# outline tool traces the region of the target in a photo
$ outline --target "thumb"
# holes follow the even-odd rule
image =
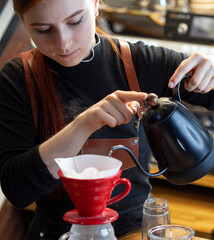
[[[135,115],[139,110],[140,108],[140,106],[139,102],[135,101],[131,101],[133,102],[128,102],[127,104],[132,110]]]

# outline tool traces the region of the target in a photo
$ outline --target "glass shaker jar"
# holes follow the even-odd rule
[[[143,210],[142,229],[142,238],[143,240],[147,240],[148,239],[148,235],[147,234],[149,229],[155,226],[162,225],[170,224],[171,223],[169,209],[168,205],[167,200],[160,198],[148,198],[144,203]]]

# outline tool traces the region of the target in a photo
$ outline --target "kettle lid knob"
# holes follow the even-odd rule
[[[145,101],[147,106],[149,106],[153,107],[157,105],[158,103],[158,96],[157,95],[153,93],[149,93],[147,99]]]
[[[162,97],[157,100],[151,94],[151,98],[147,97],[149,98],[147,102],[146,100],[146,105],[148,102],[148,107],[144,113],[143,114],[142,119],[144,124],[152,125],[154,124],[158,124],[164,121],[176,110],[178,103],[177,101],[171,98],[163,97]]]

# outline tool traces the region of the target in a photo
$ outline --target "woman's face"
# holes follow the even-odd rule
[[[82,60],[90,55],[91,50],[95,43],[95,15],[98,9],[98,0],[45,0],[40,3],[32,7],[25,12],[23,16],[23,20],[25,27],[31,38],[41,53],[54,60],[63,66],[70,67],[79,64]]]

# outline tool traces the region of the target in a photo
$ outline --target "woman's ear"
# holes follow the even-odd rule
[[[99,14],[99,0],[94,0],[95,8],[95,16],[98,16]]]

